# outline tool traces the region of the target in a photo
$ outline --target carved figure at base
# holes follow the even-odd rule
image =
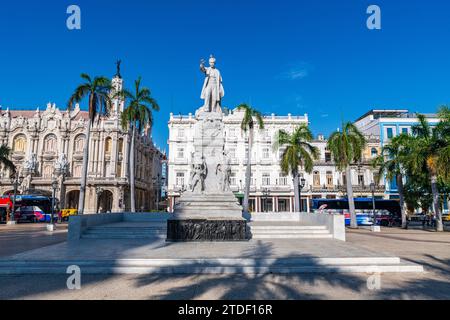
[[[190,191],[196,193],[205,191],[205,182],[207,175],[207,165],[204,157],[202,157],[202,164],[193,165],[192,168],[190,180]]]

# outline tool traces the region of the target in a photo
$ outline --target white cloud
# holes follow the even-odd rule
[[[309,65],[303,62],[298,63],[290,65],[288,70],[283,72],[279,74],[277,78],[285,80],[298,80],[306,78],[309,74],[310,69]]]

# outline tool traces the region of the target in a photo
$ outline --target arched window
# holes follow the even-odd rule
[[[22,135],[18,135],[14,138],[13,145],[13,152],[17,152],[24,153],[26,152],[27,140],[25,136],[26,135],[20,134]]]
[[[378,150],[376,148],[372,148],[371,151],[371,157],[374,158],[378,156]]]
[[[320,175],[319,171],[314,171],[313,174],[313,185],[317,187],[321,186],[320,185]]]
[[[85,140],[85,138],[83,134],[81,134],[77,136],[74,141],[74,152],[76,153],[83,152]]]
[[[73,177],[77,178],[81,177],[82,173],[82,165],[80,164],[76,164],[73,169]]]
[[[107,155],[111,155],[112,149],[112,140],[109,136],[107,139],[106,137],[105,144],[105,154]]]
[[[44,140],[44,152],[53,152],[57,153],[57,138],[55,135],[51,134],[49,135],[47,135]]]
[[[51,165],[45,165],[44,168],[43,173],[43,177],[48,179],[52,177],[53,170],[53,166]]]

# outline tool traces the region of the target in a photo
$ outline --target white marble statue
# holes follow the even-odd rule
[[[205,191],[205,180],[208,174],[208,170],[206,161],[204,157],[203,156],[202,163],[200,164],[192,165],[192,168],[190,180],[190,191],[197,194],[202,192]]]
[[[36,154],[33,153],[30,158],[25,161],[24,166],[24,170],[28,172],[33,172],[36,170],[37,164],[37,158]]]
[[[200,65],[200,70],[204,73],[206,77],[204,83],[201,94],[201,98],[205,101],[201,111],[208,112],[215,112],[219,113],[222,112],[221,105],[221,101],[224,96],[224,90],[222,82],[222,78],[219,70],[215,66],[216,59],[211,55],[209,62],[210,67],[205,67],[203,59]]]
[[[64,172],[67,170],[69,163],[65,154],[64,153],[60,153],[59,157],[56,163],[55,164],[55,169],[60,172]]]

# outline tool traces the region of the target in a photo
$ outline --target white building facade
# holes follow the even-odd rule
[[[413,126],[419,123],[416,113],[412,113],[405,109],[388,109],[378,110],[374,109],[366,113],[357,119],[354,123],[357,128],[366,136],[370,136],[378,140],[381,148],[385,145],[389,143],[391,139],[401,134],[411,134]],[[398,199],[398,192],[396,180],[388,181],[382,176],[382,183],[386,186],[385,195],[386,198],[394,199]],[[437,114],[424,114],[431,127],[438,125],[439,120]]]
[[[280,168],[280,161],[281,151],[273,149],[274,139],[278,131],[282,129],[291,133],[297,126],[309,124],[308,115],[296,116],[289,114],[285,116],[277,116],[273,115],[264,116],[264,130],[255,129],[251,160],[252,172],[250,195],[250,210],[254,212],[292,212],[294,208],[294,192],[292,175],[284,176]],[[191,154],[193,150],[193,126],[197,121],[192,114],[185,116],[176,116],[170,114],[169,127],[168,184],[169,211],[173,210],[175,203],[182,192],[188,188],[191,166]],[[329,199],[345,197],[345,175],[337,171],[326,147],[327,141],[320,136],[311,143],[320,149],[320,159],[316,161],[313,172],[309,173],[301,172],[306,182],[301,194],[303,211],[310,211],[313,199],[327,198]],[[246,157],[248,146],[246,133],[242,131],[241,124],[244,113],[240,111],[235,110],[224,116],[226,141],[225,148],[232,167],[231,188],[238,199],[242,202],[245,185]],[[370,159],[365,158],[362,162],[353,166],[351,181],[354,186],[354,192],[356,196],[367,197],[371,195],[369,186],[376,178],[376,170],[369,165]],[[384,193],[384,186],[378,186],[376,192],[378,197],[382,197]],[[372,141],[374,145],[379,146],[379,142]]]

